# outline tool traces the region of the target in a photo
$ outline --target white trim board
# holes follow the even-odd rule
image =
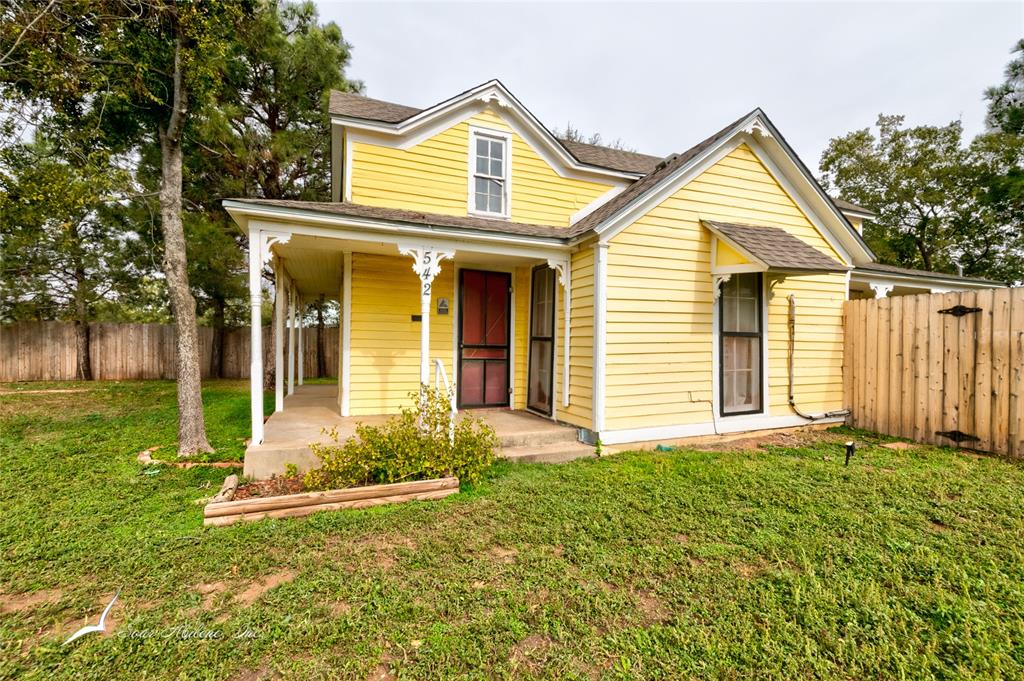
[[[643,175],[595,166],[579,162],[528,109],[497,80],[491,80],[454,97],[422,111],[399,123],[387,123],[331,114],[332,126],[339,126],[368,135],[367,142],[405,149],[415,145],[489,108],[496,111],[514,131],[525,141],[562,177],[625,185]]]
[[[844,416],[831,417],[810,421],[796,415],[768,416],[761,414],[741,417],[729,417],[721,419],[717,422],[708,422],[630,429],[604,431],[600,433],[601,443],[607,445],[616,445],[710,435],[796,427],[812,425],[841,423],[845,421]]]

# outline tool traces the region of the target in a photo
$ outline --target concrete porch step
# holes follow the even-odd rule
[[[532,444],[509,447],[503,447],[497,451],[497,456],[510,461],[528,463],[561,463],[570,461],[575,459],[595,456],[593,447],[577,442],[554,442],[540,445]]]
[[[527,446],[541,446],[559,443],[569,444],[577,442],[577,433],[575,428],[545,423],[543,428],[535,430],[498,433],[499,448],[513,448]]]

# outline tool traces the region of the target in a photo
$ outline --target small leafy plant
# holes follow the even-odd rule
[[[435,388],[427,388],[421,393],[412,393],[416,407],[402,409],[401,413],[379,426],[358,424],[355,435],[340,443],[336,431],[330,433],[332,443],[316,443],[310,446],[322,463],[321,467],[307,472],[303,481],[308,489],[317,490],[455,476],[462,482],[475,483],[492,463],[498,440],[492,428],[478,418],[466,415],[453,423],[448,394]]]

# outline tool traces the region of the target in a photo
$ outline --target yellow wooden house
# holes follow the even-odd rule
[[[449,382],[459,410],[479,410],[493,420],[523,415],[518,427],[533,433],[541,420],[581,443],[620,444],[843,421],[843,302],[854,292],[897,293],[991,285],[986,282],[877,266],[859,231],[869,211],[829,198],[763,111],[755,109],[683,152],[663,158],[557,139],[496,79],[422,110],[347,93],[334,93],[329,106],[332,125],[332,194],[330,202],[228,200],[224,205],[249,238],[253,328],[252,438],[245,472],[257,475],[313,462],[282,444],[319,434],[319,427],[368,420],[398,411],[421,383]],[[302,334],[294,309],[322,294],[341,302],[339,385],[302,399],[294,351],[276,347],[276,416],[263,423],[261,324],[261,271],[269,261],[277,277],[277,338]],[[292,400],[298,418],[273,426]],[[580,443],[571,451],[593,451]]]

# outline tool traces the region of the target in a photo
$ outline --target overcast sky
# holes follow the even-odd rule
[[[585,133],[600,132],[606,141],[619,138],[638,151],[661,155],[684,150],[756,106],[764,110],[810,168],[815,169],[829,138],[872,124],[880,112],[905,114],[911,124],[939,124],[960,118],[969,136],[983,129],[983,89],[1001,82],[1012,44],[1024,35],[1024,2],[922,3],[617,3],[343,3],[319,1],[322,19],[337,21],[354,50],[349,76],[364,81],[369,96],[423,108],[494,77],[500,79],[546,126],[563,128],[568,121]]]

